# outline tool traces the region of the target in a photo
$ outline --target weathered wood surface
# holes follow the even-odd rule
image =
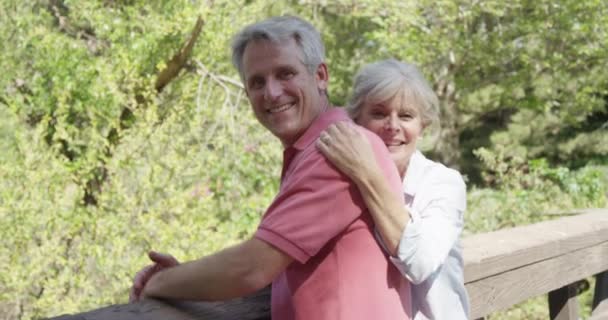
[[[125,320],[212,320],[231,320],[235,319],[244,320],[270,320],[270,289],[266,288],[250,296],[223,302],[195,302],[173,301],[162,301],[151,299],[136,303],[110,306],[96,310],[75,315],[65,315],[54,318],[51,320],[104,320],[108,319]]]
[[[572,319],[574,310],[571,292],[555,291],[577,281],[608,270],[608,209],[595,209],[576,215],[531,225],[470,236],[463,239],[465,270],[465,284],[470,297],[472,319],[481,318],[495,311],[507,308],[526,299],[553,291],[553,306],[557,306],[554,312],[555,319]],[[212,320],[234,319],[257,320],[269,319],[269,290],[264,290],[250,297],[215,303],[187,302],[165,302],[149,300],[137,304],[112,306],[81,314],[54,318],[61,320],[99,320],[103,319],[136,320],[180,319],[187,320]],[[608,319],[608,276],[598,276],[596,291],[597,307],[594,312],[593,320]]]
[[[608,212],[599,210],[587,214],[510,229],[512,236],[505,230],[472,236],[464,240],[465,280],[471,303],[471,315],[473,319],[482,317],[492,312],[506,308],[530,298],[552,291],[584,278],[608,270]],[[490,254],[491,247],[497,247],[496,257]],[[526,251],[524,244],[528,239],[531,246]],[[542,243],[542,236],[547,236],[547,243]],[[587,235],[591,239],[585,239],[582,235]],[[483,270],[486,265],[488,270]]]
[[[593,310],[592,317],[588,320],[604,320],[608,319],[608,270],[596,275],[596,280],[594,294],[594,298],[592,306]]]
[[[463,239],[465,270],[465,281],[470,282],[536,262],[562,255],[569,252],[599,244],[608,240],[608,209],[586,210],[581,214],[535,224],[469,236]]]
[[[550,320],[578,320],[578,303],[576,298],[577,296],[577,289],[575,285],[568,285],[553,291],[549,292],[548,296]]]

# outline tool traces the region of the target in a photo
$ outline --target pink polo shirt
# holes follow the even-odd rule
[[[280,191],[265,214],[255,235],[292,257],[295,261],[272,282],[272,319],[358,320],[410,319],[410,289],[407,281],[391,263],[375,239],[372,219],[355,184],[331,165],[317,149],[315,143],[321,131],[337,121],[351,121],[341,108],[333,108],[319,116],[293,146],[285,149]],[[362,128],[371,143],[380,166],[396,192],[401,191],[401,181],[388,151],[380,139],[374,134]]]

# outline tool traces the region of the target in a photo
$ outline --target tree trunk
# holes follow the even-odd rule
[[[441,110],[441,126],[437,142],[434,149],[434,153],[439,161],[449,167],[459,170],[461,157],[459,139],[460,133],[458,123],[458,113],[456,101],[449,97],[442,100],[440,96]]]
[[[435,85],[435,91],[438,97],[440,106],[440,128],[433,152],[435,159],[449,167],[459,170],[461,157],[459,138],[460,134],[460,130],[458,122],[459,111],[458,110],[456,87],[454,81],[455,62],[452,52],[448,61],[441,69]]]

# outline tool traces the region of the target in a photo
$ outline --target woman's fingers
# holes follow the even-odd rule
[[[321,132],[318,140],[324,144],[322,145],[329,147],[332,143],[333,138],[332,137],[330,134],[325,131],[324,131],[322,132]]]
[[[327,157],[329,156],[329,151],[328,147],[321,137],[316,141],[316,146],[323,155]]]
[[[354,123],[343,121],[341,121],[331,125],[327,130],[333,139],[339,141],[339,143],[348,143],[361,138],[361,132],[359,131]]]
[[[340,139],[341,137],[341,132],[337,125],[338,124],[332,124],[325,130],[332,138],[336,139]]]
[[[335,128],[340,132],[344,134],[351,134],[354,132],[356,132],[356,129],[352,123],[344,121],[341,121],[335,124]]]

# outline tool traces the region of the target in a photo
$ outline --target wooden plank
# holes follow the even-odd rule
[[[527,265],[490,277],[466,283],[466,287],[470,298],[471,312],[471,319],[479,318],[495,311],[504,309],[530,298],[549,292],[589,276],[608,269],[608,241],[597,245],[533,264]]]
[[[109,319],[120,320],[159,320],[163,319],[184,320],[197,320],[197,319],[160,301],[154,300],[146,300],[138,303],[121,305],[115,305],[75,315],[64,315],[51,320],[105,320]]]
[[[602,305],[601,303],[599,309],[594,310],[591,316],[588,320],[608,320],[608,303],[604,302]]]
[[[170,302],[171,306],[179,309],[191,316],[197,319],[204,320],[208,319],[219,320],[230,320],[234,319],[253,320],[270,320],[270,297],[271,293],[270,286],[247,297],[234,299],[229,301],[211,302],[182,302],[178,301]]]
[[[608,209],[597,209],[581,215],[531,225],[471,236],[464,239],[465,280],[471,303],[471,317],[474,319],[482,317],[494,311],[504,309],[532,297],[552,291],[589,276],[608,270]],[[165,302],[150,300],[136,304],[112,306],[73,316],[63,316],[56,319],[67,320],[134,319],[143,320],[170,319],[198,320],[215,319],[233,319],[264,320],[269,319],[269,290],[257,292],[250,297],[221,302],[210,303],[188,302]],[[608,287],[600,285],[600,289],[605,288],[608,292]],[[600,303],[601,308],[607,303]]]
[[[596,279],[594,292],[593,303],[592,305],[593,309],[591,320],[608,319],[608,270],[599,274],[595,277]]]
[[[579,320],[578,313],[577,288],[571,284],[548,293],[548,297],[550,320]]]
[[[163,301],[152,299],[148,299],[141,302],[131,304],[115,305],[76,315],[65,315],[53,318],[51,320],[106,320],[110,319],[123,320],[163,320],[167,319],[176,320],[230,320],[234,319],[251,320],[270,320],[270,288],[265,288],[248,297],[219,302],[205,302]]]
[[[593,209],[584,214],[539,223],[531,225],[501,230],[489,233],[473,235],[463,239],[463,252],[465,264],[465,282],[470,282],[517,268],[521,266],[544,260],[583,248],[589,247],[608,240],[608,209]]]

